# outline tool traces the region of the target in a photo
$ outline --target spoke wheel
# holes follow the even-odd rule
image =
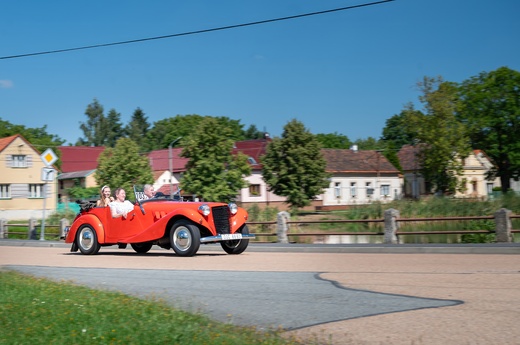
[[[77,236],[76,242],[79,249],[82,254],[88,255],[92,255],[97,254],[101,247],[98,241],[96,231],[89,225],[83,225],[79,230]]]
[[[191,256],[195,255],[198,250],[200,246],[200,232],[197,226],[190,222],[186,220],[180,220],[175,222],[170,231],[170,240],[171,246],[177,255],[182,256]]]
[[[224,241],[220,242],[221,246],[227,254],[240,254],[245,251],[248,246],[249,240],[250,239],[239,239],[241,240]],[[245,234],[249,234],[249,231],[247,225],[244,225],[241,229],[237,231],[245,235]]]

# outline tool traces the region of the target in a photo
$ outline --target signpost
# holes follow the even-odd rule
[[[47,167],[42,168],[41,176],[41,180],[45,182],[43,186],[43,206],[41,227],[40,238],[41,242],[45,240],[44,236],[45,226],[45,216],[47,193],[47,182],[54,181],[55,177],[55,173],[56,171],[52,168],[52,164],[56,162],[58,158],[52,149],[48,148],[48,149],[44,151],[40,157],[43,162]]]

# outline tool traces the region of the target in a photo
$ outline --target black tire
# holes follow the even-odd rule
[[[226,253],[236,255],[236,254],[240,254],[245,251],[248,246],[249,240],[250,239],[239,239],[241,240],[224,241],[220,242],[221,245],[223,249]],[[237,231],[243,234],[249,234],[249,231],[247,225],[244,225],[242,228]]]
[[[98,241],[96,231],[89,225],[83,225],[78,231],[76,238],[76,243],[78,248],[82,254],[87,255],[92,255],[97,254],[101,247]]]
[[[140,253],[146,253],[152,248],[153,244],[154,243],[148,242],[145,242],[141,243],[132,243],[131,246],[135,252]]]
[[[170,240],[171,246],[177,255],[182,256],[192,256],[196,254],[200,246],[200,232],[197,226],[189,221],[185,220],[177,220],[173,225],[170,231]]]

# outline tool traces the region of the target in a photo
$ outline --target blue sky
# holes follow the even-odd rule
[[[292,119],[298,119],[313,133],[340,133],[352,140],[379,137],[387,119],[401,111],[407,102],[417,103],[419,94],[415,86],[424,76],[442,76],[445,80],[460,82],[485,71],[489,72],[503,66],[520,71],[520,0],[397,0],[392,2],[315,16],[226,30],[116,46],[10,59],[0,59],[0,119],[34,128],[47,125],[47,131],[73,143],[82,135],[78,124],[86,121],[85,110],[95,97],[105,107],[105,115],[111,109],[118,110],[125,125],[138,106],[144,111],[150,123],[180,114],[223,116],[239,120],[246,128],[252,124],[276,137],[282,133],[284,125]],[[0,3],[0,57],[146,38],[214,28],[368,3],[357,0],[258,0],[122,1],[19,0]]]

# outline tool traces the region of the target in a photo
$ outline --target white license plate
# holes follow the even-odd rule
[[[237,240],[242,239],[242,235],[240,233],[237,233],[233,234],[222,234],[221,236],[222,240]]]

